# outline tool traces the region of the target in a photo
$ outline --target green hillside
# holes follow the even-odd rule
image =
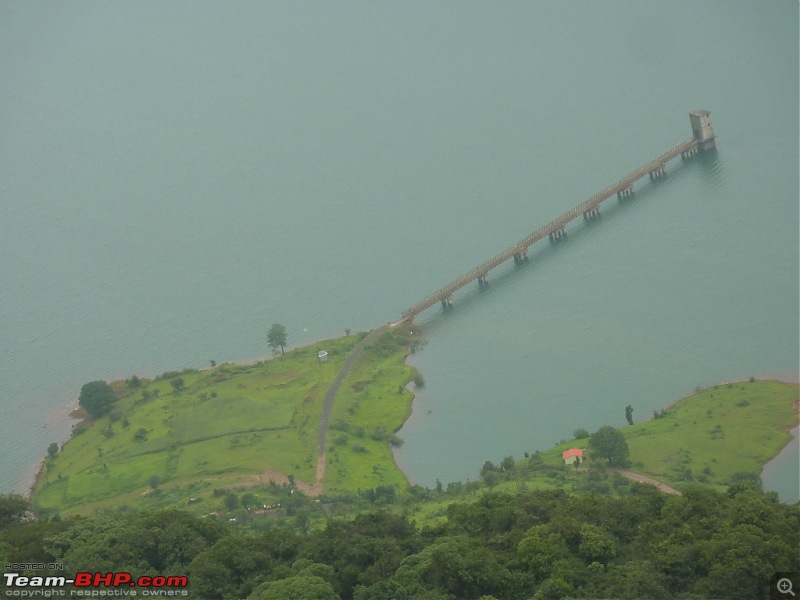
[[[79,424],[61,452],[46,461],[32,495],[33,505],[41,511],[87,511],[93,508],[119,505],[156,506],[184,505],[191,500],[195,511],[213,510],[220,503],[211,497],[221,489],[294,481],[299,488],[308,491],[315,478],[318,453],[318,433],[324,397],[362,333],[319,343],[328,353],[326,362],[318,361],[316,347],[298,348],[274,359],[251,365],[224,364],[210,370],[167,373],[138,387],[135,379],[113,384],[119,396],[108,415]],[[403,327],[380,337],[363,351],[337,395],[328,438],[329,487],[341,490],[352,486],[405,485],[405,479],[392,460],[389,444],[410,411],[412,395],[404,386],[414,376],[414,370],[404,364],[412,334]]]

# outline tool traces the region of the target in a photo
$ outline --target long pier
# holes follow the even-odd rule
[[[600,216],[600,204],[615,195],[621,201],[634,195],[633,184],[647,175],[652,181],[666,176],[666,164],[679,155],[685,160],[695,156],[698,152],[715,148],[715,137],[711,124],[709,111],[698,110],[689,113],[693,132],[693,138],[678,144],[623,178],[594,195],[590,198],[532,233],[508,248],[462,275],[401,313],[402,321],[409,322],[418,314],[440,302],[445,309],[453,307],[452,294],[472,282],[477,280],[481,289],[488,284],[488,272],[512,257],[517,265],[528,260],[528,248],[535,243],[547,237],[551,242],[557,242],[566,238],[565,225],[582,215],[584,220],[591,221]]]

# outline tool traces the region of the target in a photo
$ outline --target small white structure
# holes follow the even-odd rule
[[[327,362],[328,358],[328,353],[324,350],[319,350],[317,354],[319,362]]]

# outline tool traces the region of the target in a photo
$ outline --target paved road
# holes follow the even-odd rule
[[[330,414],[336,394],[358,356],[366,346],[392,327],[389,325],[385,325],[372,331],[356,344],[347,358],[335,380],[326,393],[318,434],[318,459],[312,495],[317,495],[322,492],[322,488],[326,464],[326,441]]]

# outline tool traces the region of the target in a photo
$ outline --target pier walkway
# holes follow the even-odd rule
[[[633,183],[648,175],[652,180],[666,176],[666,164],[678,155],[687,160],[702,150],[715,148],[715,137],[711,128],[709,113],[701,110],[690,113],[694,137],[675,146],[615,183],[607,187],[590,198],[478,266],[459,277],[401,313],[402,321],[409,322],[417,315],[440,301],[445,309],[452,307],[452,294],[472,282],[477,280],[481,287],[488,285],[488,272],[511,258],[518,264],[528,260],[528,247],[547,236],[553,243],[566,237],[565,225],[583,214],[584,220],[593,220],[600,215],[599,204],[615,195],[620,201],[633,195]]]

